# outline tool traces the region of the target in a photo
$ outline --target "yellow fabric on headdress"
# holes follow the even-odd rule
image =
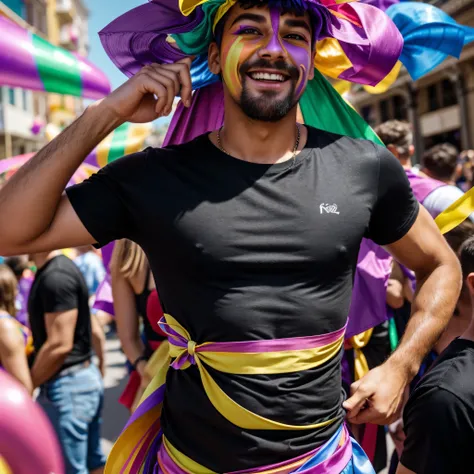
[[[320,72],[329,77],[336,79],[344,72],[352,67],[352,64],[348,58],[337,40],[333,38],[327,38],[317,42],[316,47],[315,66]]]
[[[365,85],[364,88],[365,91],[372,94],[380,94],[385,92],[391,87],[398,77],[402,66],[402,62],[398,61],[392,70],[380,83],[375,86],[369,86]]]
[[[369,372],[369,368],[367,360],[362,350],[369,342],[373,332],[373,328],[368,330],[349,339],[349,341],[354,350],[354,357],[355,377],[355,381],[360,379]]]

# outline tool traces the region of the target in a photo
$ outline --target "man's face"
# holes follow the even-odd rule
[[[221,66],[223,79],[230,95],[248,117],[258,120],[272,122],[282,119],[296,105],[304,90],[308,80],[313,77],[312,30],[308,13],[301,16],[291,13],[281,14],[279,9],[270,7],[244,9],[237,4],[230,10],[223,32],[221,47]]]

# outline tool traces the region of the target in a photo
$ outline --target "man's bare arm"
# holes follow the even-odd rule
[[[417,474],[412,471],[408,469],[401,464],[400,463],[396,472],[396,474]]]
[[[387,247],[395,259],[414,271],[417,279],[417,289],[412,306],[412,314],[403,337],[397,349],[385,363],[369,372],[366,376],[353,384],[351,388],[352,396],[343,404],[348,411],[348,419],[354,423],[372,423],[383,424],[390,423],[396,419],[400,410],[405,387],[415,376],[423,359],[438,339],[453,313],[460,291],[462,282],[460,266],[457,257],[447,244],[426,210],[422,206],[417,220],[405,237]]]
[[[12,255],[37,252],[94,243],[94,239],[84,227],[63,192],[69,180],[85,158],[105,137],[121,124],[127,121],[136,122],[149,122],[160,116],[170,114],[175,95],[180,92],[184,105],[189,105],[192,91],[189,69],[192,60],[188,58],[174,64],[147,66],[109,96],[101,101],[89,107],[84,114],[19,170],[0,191],[0,255]]]

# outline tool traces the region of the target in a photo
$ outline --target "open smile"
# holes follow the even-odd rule
[[[247,72],[247,76],[251,78],[252,80],[265,83],[283,83],[289,80],[290,76],[286,74],[279,71],[253,70]]]

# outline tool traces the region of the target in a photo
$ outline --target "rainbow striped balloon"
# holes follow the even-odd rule
[[[93,99],[99,99],[110,93],[111,87],[108,79],[104,73],[85,59],[78,55],[53,45],[40,37],[19,26],[5,17],[0,17],[0,86],[4,85],[8,86]]]
[[[89,177],[107,164],[125,155],[137,152],[143,149],[146,138],[151,134],[151,124],[135,124],[125,123],[104,139],[94,151],[87,157],[83,163],[74,174],[68,184],[70,186],[81,182]],[[35,155],[35,153],[31,153],[0,160],[0,175],[5,175],[8,180],[15,172]]]

